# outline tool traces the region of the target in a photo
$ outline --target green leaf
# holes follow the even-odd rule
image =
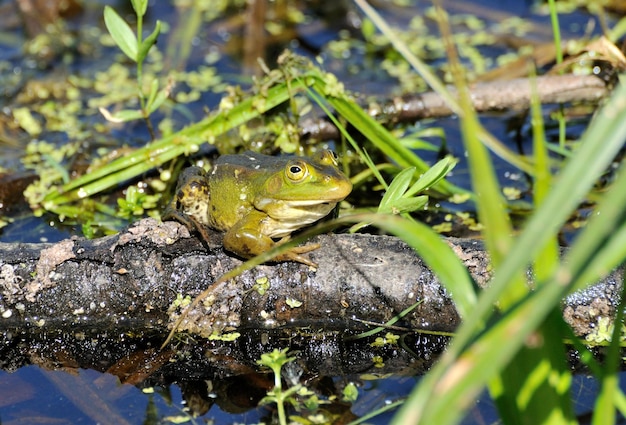
[[[410,167],[401,171],[393,180],[386,191],[379,205],[379,211],[384,210],[389,212],[389,206],[396,200],[402,197],[402,196],[406,191],[415,172],[415,167]]]
[[[362,23],[361,28],[362,33],[365,40],[370,40],[376,31],[376,28],[370,19],[363,19]]]
[[[146,13],[148,4],[148,0],[131,0],[131,2],[137,16],[143,17]]]
[[[418,180],[404,195],[408,197],[425,190],[434,185],[445,177],[456,165],[456,160],[449,156],[447,156],[428,169]]]
[[[104,19],[107,29],[118,47],[132,60],[136,62],[138,49],[136,37],[129,25],[120,17],[114,9],[107,5],[104,10]]]
[[[342,400],[345,401],[349,402],[353,402],[357,400],[359,394],[357,386],[352,382],[349,382],[344,388],[342,392]]]
[[[155,45],[161,29],[161,21],[157,20],[155,27],[153,31],[141,44],[138,55],[138,61],[143,61],[147,55],[148,52],[153,45]]]
[[[412,212],[424,208],[428,201],[428,196],[418,196],[409,198],[403,197],[396,199],[392,200],[384,207],[379,207],[378,212],[381,213],[386,213],[399,214]]]

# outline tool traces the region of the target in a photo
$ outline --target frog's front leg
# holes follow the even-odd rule
[[[260,230],[262,226],[261,222],[267,217],[264,213],[251,213],[226,232],[224,236],[224,248],[245,258],[251,258],[259,254],[263,253],[288,240],[288,236],[276,242],[270,237],[263,234]],[[273,261],[293,261],[302,263],[317,268],[317,264],[312,261],[306,256],[300,255],[319,248],[320,244],[306,244],[308,245],[294,247],[274,257]]]
[[[162,221],[177,221],[183,225],[191,232],[195,231],[197,232],[207,248],[211,246],[214,243],[206,225],[201,223],[193,216],[188,215],[177,210],[166,208],[162,216]]]

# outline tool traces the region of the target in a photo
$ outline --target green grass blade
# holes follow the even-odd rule
[[[561,299],[565,283],[561,280],[555,280],[539,288],[527,298],[531,301],[519,304],[514,311],[516,315],[509,314],[481,337],[480,342],[469,345],[492,313],[494,303],[508,287],[510,280],[526,269],[536,252],[545,246],[583,199],[596,180],[610,163],[626,139],[626,88],[620,84],[615,90],[609,101],[598,114],[583,137],[579,148],[566,163],[557,181],[542,204],[530,219],[501,265],[496,271],[488,289],[481,293],[472,315],[467,317],[447,351],[437,364],[421,382],[394,420],[394,423],[432,423],[443,424],[454,423],[468,403],[483,387],[487,381],[503,368],[523,343],[527,335],[540,324]],[[566,262],[556,276],[576,276],[571,263]],[[583,284],[577,280],[573,280],[571,287]]]
[[[610,190],[611,196],[604,195],[597,206],[597,210],[587,224],[585,228],[578,236],[574,244],[568,253],[566,260],[586,265],[582,281],[593,282],[610,272],[614,268],[621,264],[626,256],[626,224],[624,220],[626,200],[626,165],[622,165]],[[602,241],[597,238],[598,234],[611,235]],[[574,290],[583,289],[575,286]]]
[[[93,195],[123,182],[127,179],[133,178],[178,156],[193,152],[203,143],[207,142],[283,103],[289,99],[293,91],[302,89],[305,79],[291,82],[290,87],[284,82],[268,89],[266,93],[254,95],[237,104],[231,109],[217,113],[172,135],[154,142],[110,163],[63,186],[60,192],[50,194],[45,198],[45,202],[57,204]],[[108,177],[104,182],[99,180]]]
[[[413,54],[406,44],[399,38],[395,36],[392,30],[374,9],[364,0],[355,0],[355,2],[375,25],[389,40],[394,47],[413,68],[427,83],[435,92],[440,95],[450,109],[461,117],[466,111],[461,107],[455,97],[451,95],[448,89],[430,68],[430,67]],[[532,173],[532,168],[526,159],[514,153],[493,136],[480,125],[477,134],[482,142],[486,144],[494,153],[518,168],[528,173]]]
[[[626,139],[626,104],[622,101],[626,96],[626,86],[618,85],[608,103],[596,117],[583,137],[579,149],[567,162],[560,174],[557,182],[552,188],[544,201],[530,218],[525,227],[515,242],[512,250],[496,272],[490,288],[484,292],[473,318],[484,320],[490,314],[493,304],[506,289],[510,279],[520,272],[526,269],[535,253],[542,249],[560,229],[570,215],[584,199],[587,193],[615,156]],[[469,329],[475,325],[470,322],[465,329]]]

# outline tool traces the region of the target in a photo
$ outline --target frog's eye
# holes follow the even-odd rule
[[[298,161],[289,164],[286,169],[286,174],[289,179],[296,182],[302,180],[306,176],[307,172],[306,164],[300,161]]]

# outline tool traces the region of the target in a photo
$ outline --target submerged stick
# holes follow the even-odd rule
[[[452,111],[441,96],[435,92],[427,92],[419,94],[410,94],[379,103],[372,103],[367,109],[368,113],[382,124],[391,125],[398,123],[408,123],[427,118],[439,118],[453,115]],[[605,82],[593,75],[584,76],[574,75],[550,75],[536,77],[536,95],[542,104],[554,104],[574,102],[597,102],[608,95],[610,91]],[[510,80],[502,80],[474,84],[469,86],[473,107],[478,112],[492,112],[512,110],[525,110],[529,108],[533,92],[531,88],[532,81],[529,77]],[[318,139],[337,139],[340,135],[338,129],[326,120],[309,120],[301,122],[303,136]],[[447,88],[454,96],[457,90],[451,86]]]

